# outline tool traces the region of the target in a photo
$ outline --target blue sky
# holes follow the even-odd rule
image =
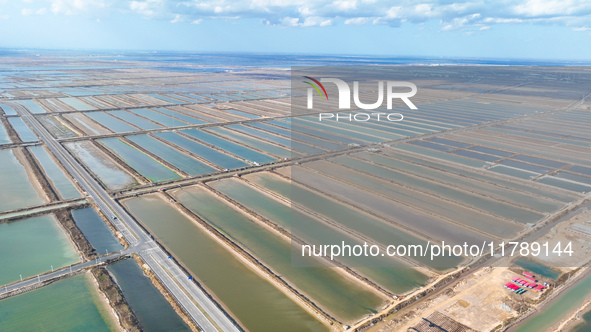
[[[591,1],[559,0],[441,1],[321,0],[247,0],[243,1],[219,0],[0,0],[0,47],[12,48],[100,49],[151,50],[175,50],[236,52],[338,54],[367,54],[403,56],[516,58],[591,60]]]

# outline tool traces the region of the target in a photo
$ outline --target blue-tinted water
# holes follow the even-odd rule
[[[240,160],[225,154],[202,144],[172,132],[162,132],[160,133],[155,133],[154,135],[164,139],[206,160],[223,168],[234,169],[248,166],[248,164]]]
[[[132,259],[128,259],[106,267],[114,276],[126,299],[137,318],[143,330],[147,332],[156,331],[166,331],[170,332],[187,331],[191,331],[190,329],[176,313],[164,297],[144,274],[141,268]]]
[[[59,98],[59,100],[76,109],[77,110],[82,111],[97,110],[94,106],[87,104],[80,100],[76,98],[69,97],[67,98]]]
[[[86,238],[99,254],[105,254],[108,252],[120,251],[123,247],[115,237],[110,229],[100,217],[96,211],[90,207],[79,209],[71,211],[76,224],[80,229]]]
[[[15,102],[20,104],[26,107],[31,113],[35,114],[39,114],[46,113],[45,109],[41,107],[42,106],[32,100],[15,100],[12,102]]]
[[[10,117],[12,118],[8,118],[8,120],[19,136],[23,142],[32,142],[39,141],[37,137],[32,131],[25,123],[20,117]]]
[[[255,148],[266,153],[277,156],[283,158],[295,157],[298,154],[287,149],[273,145],[269,143],[259,140],[249,136],[243,135],[222,127],[211,127],[206,130],[216,133],[221,136],[224,136],[247,145]]]
[[[236,115],[237,115],[252,119],[256,118],[260,118],[260,116],[258,115],[253,114],[236,110],[232,109],[227,110],[225,111]]]
[[[123,110],[119,110],[113,111],[106,112],[124,120],[144,130],[162,128],[162,126],[140,117],[136,115]]]
[[[237,144],[228,141],[213,135],[209,134],[197,129],[190,129],[181,131],[186,134],[196,138],[202,141],[220,148],[225,150],[246,160],[257,162],[261,164],[271,162],[277,160],[274,158]]]
[[[183,153],[152,137],[145,135],[139,135],[137,136],[128,136],[127,138],[150,152],[154,154],[185,172],[191,175],[198,175],[215,172],[215,169]]]
[[[104,112],[89,112],[85,114],[94,120],[106,127],[115,132],[132,132],[139,130],[132,126],[116,118],[111,116]]]
[[[17,115],[16,111],[10,106],[4,104],[0,104],[0,108],[2,108],[2,109],[6,115]]]
[[[128,111],[132,112],[132,113],[146,117],[163,125],[167,127],[172,127],[185,126],[190,124],[180,120],[180,119],[165,115],[149,109],[133,109]]]
[[[174,104],[186,104],[187,102],[177,100],[163,95],[155,94],[148,94],[148,96],[168,102]]]
[[[40,146],[29,147],[30,150],[38,161],[62,199],[71,199],[81,197],[80,193],[63,171],[50,156],[47,152],[44,147]]]
[[[203,124],[208,123],[206,122],[187,115],[177,112],[173,111],[163,108],[153,108],[156,110],[169,116],[176,118],[194,125]]]
[[[138,172],[154,182],[158,182],[180,178],[180,176],[154,159],[149,156],[116,138],[101,139],[99,142],[110,149]]]

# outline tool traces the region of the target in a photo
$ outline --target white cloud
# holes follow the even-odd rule
[[[514,7],[514,12],[518,15],[533,17],[547,16],[551,17],[555,16],[574,15],[582,11],[589,11],[591,8],[591,4],[589,1],[571,0],[528,0],[523,3],[519,4]]]
[[[357,1],[355,0],[338,0],[340,1],[335,1],[333,4],[335,7],[336,8],[343,11],[348,11],[353,10],[357,8]]]
[[[21,14],[24,16],[35,15],[44,15],[47,11],[47,9],[43,7],[44,8],[37,9],[37,10],[29,8],[25,8],[21,10]]]
[[[322,17],[308,17],[303,20],[299,18],[289,17],[285,17],[279,20],[280,25],[286,26],[297,27],[309,27],[316,26],[323,27],[332,25],[332,20]]]
[[[153,8],[154,6],[154,1],[131,1],[129,5],[129,9],[134,12],[140,15],[141,16],[149,18],[150,17],[154,16],[156,13]]]
[[[523,23],[524,21],[523,19],[517,18],[496,18],[488,17],[483,20],[484,23],[493,23],[502,24],[519,23]]]
[[[51,4],[51,11],[55,14],[74,15],[78,15],[82,14],[86,15],[90,14],[93,15],[97,15],[101,14],[111,6],[111,2],[116,0],[50,0]]]
[[[180,16],[182,15],[176,14],[174,18],[174,19],[171,20],[170,23],[179,23],[184,22],[184,19]]]
[[[96,17],[102,17],[113,12],[137,15],[147,19],[165,20],[174,23],[187,23],[199,24],[204,19],[258,19],[266,24],[298,27],[325,26],[336,24],[358,25],[369,24],[386,24],[394,27],[403,24],[421,24],[429,21],[439,22],[441,31],[456,30],[474,31],[485,30],[494,25],[505,24],[548,24],[568,26],[575,31],[585,31],[579,28],[588,26],[591,19],[591,0],[499,0],[495,1],[477,0],[401,0],[394,2],[387,0],[44,0],[50,3],[50,12],[59,15],[83,15]],[[31,12],[23,10],[23,15],[35,13],[35,9]],[[33,0],[22,0],[28,3]]]
[[[355,17],[357,18],[346,19],[344,23],[348,25],[361,25],[365,24],[370,21],[371,21],[371,18],[365,17]]]

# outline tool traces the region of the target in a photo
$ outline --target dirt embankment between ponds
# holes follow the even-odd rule
[[[41,167],[33,156],[28,149],[24,148],[19,149],[15,149],[15,156],[19,153],[22,155],[29,167],[44,193],[50,201],[50,202],[54,202],[60,200],[58,195],[50,183],[46,175]]]
[[[282,276],[277,274],[269,267],[265,263],[258,259],[241,246],[233,241],[226,235],[222,233],[173,197],[170,193],[166,192],[159,193],[166,198],[166,201],[181,212],[198,227],[202,227],[210,236],[224,246],[228,248],[230,252],[243,262],[256,273],[269,281],[282,292],[303,308],[319,319],[328,326],[332,330],[336,330],[335,322],[339,327],[345,324],[330,313],[319,306],[313,301],[311,297],[295,287],[291,284]]]
[[[137,318],[124,297],[122,292],[109,273],[104,267],[94,267],[90,270],[97,284],[99,289],[106,297],[109,305],[114,311],[118,319],[120,325],[125,331],[134,332],[142,331],[142,329]]]
[[[5,116],[0,116],[0,120],[2,123],[12,143],[22,143],[22,141],[18,135]]]
[[[96,258],[98,256],[95,250],[78,227],[75,222],[73,218],[70,210],[66,209],[55,210],[54,214],[61,225],[66,231],[70,239],[76,247],[79,253],[83,255],[84,258],[88,260]]]
[[[106,155],[118,165],[131,174],[142,183],[150,183],[153,182],[138,172],[110,150],[94,139],[91,139],[92,144]]]

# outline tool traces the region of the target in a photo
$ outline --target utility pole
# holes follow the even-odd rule
[[[54,269],[52,264],[51,267],[51,271],[54,272]]]
[[[21,283],[23,281],[22,274],[18,275],[20,276]]]

